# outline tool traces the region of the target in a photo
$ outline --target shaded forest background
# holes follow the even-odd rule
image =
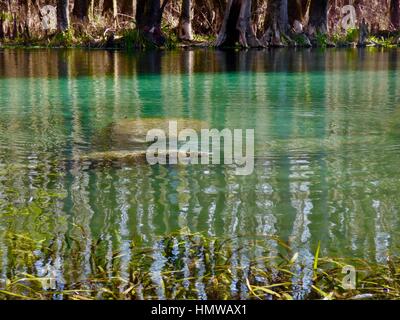
[[[369,44],[379,44],[381,38],[390,39],[390,44],[399,45],[400,11],[400,0],[0,0],[0,44],[17,44],[30,45],[37,44],[60,45],[80,44],[86,46],[109,47],[119,47],[174,46],[179,43],[194,45],[236,46],[249,47],[290,46],[324,46],[347,45],[354,42],[361,46]],[[343,11],[345,5],[352,5],[355,9],[354,28],[343,29],[342,22],[349,12]],[[49,5],[56,8],[53,14],[55,22],[53,27],[43,27],[51,13],[48,8]],[[374,39],[368,38],[374,34]]]

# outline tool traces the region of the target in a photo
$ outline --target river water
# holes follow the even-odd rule
[[[400,242],[400,169],[400,51],[396,49],[306,50],[215,51],[206,49],[166,52],[156,51],[131,54],[111,51],[63,50],[0,50],[0,276],[4,287],[5,279],[25,273],[39,277],[54,276],[58,290],[93,277],[92,255],[104,260],[111,278],[115,267],[119,277],[128,279],[132,260],[131,247],[139,246],[153,249],[153,260],[149,267],[158,298],[166,298],[159,280],[165,266],[166,255],[160,237],[172,234],[176,241],[185,242],[187,233],[199,233],[209,238],[235,239],[231,245],[244,248],[231,259],[232,265],[247,266],[251,258],[264,253],[248,239],[256,237],[270,247],[278,245],[270,237],[279,237],[297,251],[303,267],[298,270],[298,276],[307,284],[317,243],[321,243],[321,256],[358,258],[384,263],[388,255],[398,255]],[[87,168],[74,161],[77,156],[91,152],[99,132],[111,124],[125,119],[180,118],[206,121],[214,129],[255,129],[255,167],[252,175],[238,176],[230,165],[152,166],[145,164]],[[194,280],[200,298],[208,298],[200,276]],[[234,274],[230,290],[240,292],[242,298],[246,298],[246,290],[238,286]],[[121,256],[117,267],[111,264],[113,251]],[[44,243],[53,248],[51,254],[40,251]],[[102,251],[93,253],[93,243],[101,243]],[[200,257],[197,261],[198,275],[202,274]]]

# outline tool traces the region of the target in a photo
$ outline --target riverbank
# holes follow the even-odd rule
[[[207,37],[201,36],[195,36],[193,41],[180,41],[175,33],[171,31],[165,32],[165,45],[159,46],[154,44],[138,31],[134,29],[127,29],[118,34],[106,33],[100,37],[94,38],[86,35],[78,34],[71,30],[63,33],[55,33],[46,37],[34,38],[29,38],[3,39],[0,43],[0,48],[74,48],[97,49],[110,49],[131,51],[133,50],[156,49],[197,48],[211,48],[215,47],[216,36],[211,36]],[[358,38],[358,30],[355,29],[343,34],[323,35],[319,35],[310,41],[303,41],[307,38],[303,34],[294,35],[286,42],[280,46],[262,46],[257,48],[280,48],[284,47],[293,48],[344,48],[367,47],[390,48],[400,47],[400,33],[382,32],[369,36],[361,44]],[[244,49],[238,44],[234,49]]]

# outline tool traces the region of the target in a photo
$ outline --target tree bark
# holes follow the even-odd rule
[[[5,37],[3,22],[3,18],[1,14],[0,19],[0,40],[4,39]]]
[[[311,0],[309,17],[308,34],[310,35],[314,35],[317,33],[327,34],[328,30],[328,0]]]
[[[13,15],[13,26],[11,39],[13,39],[13,40],[17,38],[18,38],[19,34],[17,19],[17,16],[15,12]]]
[[[133,17],[135,16],[136,2],[135,0],[122,0],[121,3],[121,7],[120,9],[122,13]]]
[[[288,13],[289,23],[292,27],[295,23],[295,21],[297,21],[304,25],[306,18],[310,2],[310,0],[289,0],[288,5]]]
[[[178,36],[179,34],[179,39],[193,41],[192,22],[191,24],[192,18],[192,0],[183,0],[182,2],[182,6],[179,24],[178,29],[179,29]]]
[[[262,47],[262,45],[257,38],[252,26],[251,17],[251,0],[228,0],[227,6],[225,10],[225,13],[221,28],[217,38],[216,45],[218,47],[225,47],[234,46],[238,41],[242,47]]]
[[[103,5],[103,13],[107,12],[108,11],[113,11],[113,7],[114,1],[112,0],[104,0]]]
[[[65,32],[69,27],[69,1],[67,0],[57,0],[57,25],[58,31],[63,32]]]
[[[368,33],[368,26],[364,18],[362,20],[359,25],[359,38],[357,46],[360,47],[365,47],[367,43]]]
[[[391,0],[390,3],[390,17],[391,23],[393,27],[395,30],[399,30],[400,26],[400,0]]]
[[[219,32],[224,16],[225,0],[193,0],[194,12],[194,17],[197,17],[192,22],[193,29],[196,33],[201,34],[215,34]]]
[[[89,20],[92,18],[94,1],[92,0],[75,0],[74,2],[73,15],[79,19],[81,20],[85,20],[85,19]]]
[[[166,41],[165,37],[162,32],[161,27],[161,23],[162,17],[165,7],[170,0],[166,0],[161,4],[161,0],[137,0],[136,15],[136,21],[138,30],[146,37],[149,41],[158,46],[162,46]]]
[[[288,0],[268,0],[268,4],[265,25],[265,33],[263,37],[263,41],[266,45],[276,47],[284,46],[283,39],[287,34],[289,27],[288,4]]]

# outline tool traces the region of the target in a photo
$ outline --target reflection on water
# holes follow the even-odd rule
[[[119,277],[121,293],[127,289],[123,282],[130,279],[135,258],[133,248],[151,248],[151,262],[135,268],[148,268],[155,288],[154,297],[166,298],[161,275],[166,266],[176,262],[185,287],[195,286],[199,299],[208,299],[204,275],[213,271],[214,246],[198,249],[198,257],[192,258],[191,241],[185,233],[175,236],[169,254],[160,236],[183,230],[201,232],[211,237],[231,238],[232,293],[246,299],[247,289],[245,281],[252,258],[264,256],[266,247],[272,258],[279,246],[270,236],[278,236],[288,241],[299,256],[293,267],[293,290],[295,298],[302,298],[310,290],[314,252],[319,240],[323,255],[366,258],[371,261],[384,262],[388,254],[396,254],[400,243],[399,200],[400,174],[397,161],[400,154],[400,84],[398,78],[400,51],[370,50],[289,50],[228,52],[208,50],[128,54],[103,51],[5,50],[0,52],[0,272],[2,280],[18,273],[54,278],[57,289],[62,290],[65,284],[84,282],[94,274],[93,255],[105,262],[108,278]],[[122,119],[147,117],[188,118],[206,121],[214,128],[254,128],[256,137],[256,170],[251,176],[236,176],[231,166],[152,166],[142,165],[88,170],[72,159],[93,149],[97,134],[112,122]],[[135,293],[137,298],[152,298],[138,286]],[[51,249],[51,255],[41,251],[43,242]],[[23,249],[31,252],[31,256],[17,254]],[[251,240],[256,235],[261,238],[262,245]],[[265,260],[257,260],[260,268],[265,268]],[[116,272],[115,251],[120,253]],[[35,260],[34,267],[28,266],[29,259]],[[180,297],[178,286],[173,296]]]

